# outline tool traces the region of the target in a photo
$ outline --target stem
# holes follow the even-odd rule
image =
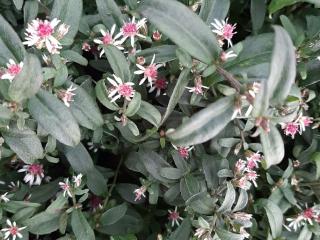
[[[221,75],[229,82],[231,86],[235,88],[237,92],[240,92],[241,88],[241,85],[237,79],[230,73],[221,67],[220,66],[216,66],[217,72]]]

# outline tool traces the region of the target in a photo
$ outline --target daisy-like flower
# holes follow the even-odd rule
[[[24,182],[27,183],[29,183],[30,186],[35,185],[40,185],[44,177],[44,173],[43,166],[42,164],[33,163],[35,164],[25,165],[24,165],[22,169],[18,170],[18,172],[25,172]]]
[[[219,39],[220,44],[223,45],[223,40],[227,40],[228,44],[228,46],[232,46],[232,41],[231,41],[233,37],[237,32],[235,32],[236,26],[236,24],[233,25],[228,23],[228,19],[219,21],[220,20],[214,19],[214,23],[211,23],[211,25],[216,29],[212,30],[212,31],[218,35],[220,39]]]
[[[293,140],[295,136],[298,132],[299,134],[299,124],[295,122],[290,122],[286,123],[281,123],[281,126],[284,131],[284,134],[288,136],[291,135],[291,137]]]
[[[109,31],[105,32],[102,28],[100,31],[103,37],[101,38],[94,39],[94,42],[97,44],[101,45],[100,48],[101,48],[100,57],[105,53],[103,46],[105,46],[112,45],[116,47],[120,50],[121,50],[125,49],[120,45],[126,40],[124,38],[119,40],[119,39],[121,36],[121,34],[117,34],[116,36],[113,36],[115,32],[116,26],[114,23],[109,33]]]
[[[305,127],[309,127],[313,122],[312,118],[311,118],[307,116],[299,116],[298,120],[297,120],[299,124],[300,128],[300,132],[301,132],[305,131]]]
[[[144,39],[147,37],[139,33],[139,30],[144,26],[146,22],[146,18],[144,18],[140,20],[137,22],[135,21],[135,17],[133,17],[131,22],[125,22],[122,27],[120,33],[123,37],[123,41],[124,41],[129,38],[130,38],[130,42],[132,47],[134,48],[135,37],[139,37]]]
[[[156,97],[160,96],[162,90],[163,90],[167,88],[167,84],[168,84],[166,80],[167,79],[161,78],[159,79],[155,79],[157,80],[153,81],[153,86],[149,81],[148,86],[150,87],[149,92],[150,93],[156,90]],[[164,93],[163,95],[165,95]]]
[[[75,185],[75,187],[79,187],[81,184],[83,175],[81,173],[76,176],[73,176],[73,181]]]
[[[107,79],[112,86],[111,91],[109,91],[109,93],[108,97],[111,98],[111,102],[114,102],[122,97],[129,101],[134,97],[135,91],[132,86],[135,84],[132,82],[123,82],[122,79],[114,75],[113,74],[114,79],[110,78],[107,78]]]
[[[180,225],[179,220],[183,220],[182,216],[181,218],[179,212],[177,210],[177,205],[173,211],[172,210],[168,210],[168,218],[170,222],[171,220],[171,226],[174,227],[174,225],[180,226],[178,225]]]
[[[8,218],[6,222],[8,226],[9,227],[1,229],[2,232],[4,232],[4,239],[9,239],[11,237],[12,240],[15,240],[18,236],[18,238],[22,238],[24,236],[20,233],[24,228],[25,230],[26,226],[24,227],[18,227],[15,221],[11,222]]]
[[[83,42],[82,46],[82,50],[88,52],[91,50],[91,47],[89,43],[87,42]]]
[[[255,169],[253,168],[258,168],[259,166],[258,167],[258,162],[262,162],[261,161],[262,156],[261,156],[258,151],[257,153],[256,153],[251,154],[248,158],[247,156],[247,169],[250,170]]]
[[[52,21],[36,19],[29,23],[25,34],[26,36],[24,44],[30,46],[34,46],[39,49],[45,48],[52,54],[58,54],[60,49],[62,48],[60,41],[68,32],[69,28],[66,24],[61,24],[56,30],[55,28],[59,25],[60,21],[55,17]]]
[[[69,195],[67,196],[72,197],[71,188],[68,177],[64,182],[59,182],[59,184],[60,188],[64,191],[63,194],[63,196]]]
[[[58,96],[64,103],[67,107],[70,107],[70,102],[74,101],[73,98],[76,94],[73,92],[77,89],[75,86],[74,88],[72,84],[71,85],[67,90],[61,90],[58,92]]]
[[[139,64],[136,64],[136,65],[140,70],[135,71],[134,74],[141,75],[139,74],[144,74],[144,77],[140,80],[139,85],[142,85],[147,79],[150,86],[152,86],[153,82],[157,80],[158,76],[158,69],[164,65],[165,64],[156,64],[154,63],[155,59],[155,55],[154,54],[151,62],[149,66],[145,67]]]
[[[10,200],[7,196],[8,192],[5,193],[1,195],[0,196],[0,203],[1,201],[5,202],[5,203],[10,201]]]
[[[4,72],[1,76],[1,79],[7,79],[11,81],[15,78],[15,76],[19,74],[21,71],[23,67],[23,62],[17,63],[12,59],[9,59],[9,62],[7,63],[7,67]]]
[[[190,151],[195,147],[193,146],[184,146],[178,147],[172,144],[172,146],[173,146],[175,150],[177,150],[179,154],[181,157],[187,159],[185,158],[189,158],[190,154]]]
[[[244,160],[240,159],[236,162],[234,169],[235,173],[237,174],[241,174],[246,167],[246,162]]]
[[[245,175],[246,178],[253,183],[256,188],[257,186],[257,185],[256,181],[259,175],[254,171],[250,170],[252,171],[248,171]]]
[[[306,223],[310,223],[308,224],[313,225],[313,220],[317,215],[314,213],[313,208],[308,208],[306,209],[295,217],[296,218],[286,218],[288,219],[285,219],[291,223],[287,226],[295,231],[303,225],[305,225]]]
[[[197,228],[195,233],[194,236],[195,237],[202,240],[212,240],[211,235],[211,230],[207,228],[199,227],[201,228]]]
[[[143,198],[141,197],[146,198],[146,197],[145,193],[147,189],[145,186],[141,186],[140,188],[134,190],[135,197],[134,201],[137,201],[142,199]]]
[[[229,59],[237,57],[237,54],[233,53],[235,52],[231,50],[227,52],[225,52],[223,51],[220,56],[220,59],[224,62],[225,62]]]
[[[249,190],[251,186],[250,180],[249,182],[248,179],[246,176],[244,176],[240,178],[237,182],[237,186],[242,189],[247,190]]]
[[[200,95],[203,95],[203,89],[209,89],[209,87],[207,87],[203,85],[202,86],[202,81],[201,76],[196,76],[194,82],[194,87],[186,87],[189,91],[190,92]]]

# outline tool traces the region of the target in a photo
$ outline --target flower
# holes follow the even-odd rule
[[[189,152],[195,147],[193,146],[184,146],[178,147],[172,144],[174,148],[178,151],[179,155],[183,158],[189,158],[190,153]]]
[[[235,167],[235,173],[239,174],[240,173],[241,175],[242,171],[246,168],[246,162],[244,160],[240,159],[236,162]]]
[[[313,225],[313,219],[317,219],[318,218],[318,214],[316,212],[313,208],[307,208],[296,216],[295,218],[287,218],[286,220],[290,222],[291,223],[287,226],[295,231],[303,225],[305,225],[306,223],[310,223],[308,224]]]
[[[73,176],[73,181],[75,185],[75,187],[79,187],[81,184],[82,179],[83,175],[81,173],[76,176]]]
[[[7,196],[8,192],[5,193],[1,195],[0,196],[0,203],[1,201],[5,202],[9,202],[10,200]]]
[[[259,175],[254,171],[248,171],[245,175],[245,176],[249,181],[253,182],[254,186],[257,187],[256,179],[257,179]]]
[[[145,67],[139,64],[136,64],[136,65],[140,70],[135,71],[134,74],[141,75],[139,74],[144,74],[144,77],[140,80],[139,85],[143,84],[145,81],[146,80],[148,79],[149,85],[152,86],[153,82],[157,80],[158,74],[158,68],[162,67],[164,65],[162,64],[156,64],[154,63],[155,59],[155,55],[153,55],[152,61],[148,67]]]
[[[244,176],[240,178],[237,182],[237,186],[242,189],[247,190],[249,190],[251,186],[250,182],[248,180],[247,176]]]
[[[177,205],[173,211],[172,210],[168,210],[168,214],[169,212],[168,217],[169,221],[173,222],[172,223],[172,227],[174,227],[175,223],[178,227],[180,225],[179,220],[183,220],[182,216],[181,218],[178,211],[177,210]]]
[[[224,62],[231,58],[237,57],[237,53],[236,55],[231,49],[230,51],[226,52],[223,51],[220,56],[220,59]]]
[[[234,32],[235,28],[236,28],[236,24],[233,25],[228,23],[228,19],[219,21],[220,20],[214,19],[214,23],[211,23],[211,25],[216,29],[212,30],[212,31],[218,35],[221,38],[222,42],[223,40],[227,40],[228,44],[228,46],[232,46],[232,41],[231,41],[233,37],[237,32]],[[223,46],[223,43],[222,44]]]
[[[21,227],[19,228],[16,223],[15,221],[11,222],[8,218],[6,222],[8,226],[8,228],[4,228],[0,230],[3,231],[5,236],[4,235],[4,239],[9,239],[10,235],[12,238],[12,240],[15,240],[18,236],[18,238],[22,238],[24,236],[19,232],[26,228],[26,225],[25,227]]]
[[[251,220],[252,216],[252,214],[250,214],[243,212],[235,212],[237,213],[233,213],[232,216],[233,219],[241,221],[247,221]]]
[[[109,31],[105,32],[102,28],[100,31],[103,37],[100,40],[99,38],[95,39],[94,40],[95,43],[105,46],[112,45],[116,47],[121,50],[125,49],[124,48],[120,46],[124,41],[125,39],[118,40],[121,36],[121,34],[117,34],[114,38],[113,36],[115,31],[116,25],[114,24],[111,29],[109,33]],[[105,48],[101,47],[100,57],[105,53],[104,49]]]
[[[18,170],[18,172],[24,172],[26,173],[24,179],[24,180],[27,184],[28,182],[30,186],[35,185],[40,185],[44,177],[44,173],[43,166],[42,164],[33,163],[35,164],[25,165],[24,165],[22,169]]]
[[[132,86],[135,84],[132,82],[126,82],[124,83],[121,78],[117,77],[118,76],[113,75],[114,79],[108,78],[107,79],[113,86],[108,96],[110,98],[112,98],[111,102],[115,102],[118,99],[122,97],[126,99],[127,101],[131,101],[135,93],[135,91]]]
[[[72,83],[71,86],[66,90],[61,90],[58,92],[58,96],[64,103],[67,107],[70,107],[70,102],[74,101],[73,98],[73,97],[77,94],[73,93],[77,88],[72,86],[74,85]]]
[[[56,18],[55,17],[52,21],[36,19],[29,23],[25,33],[26,37],[26,41],[22,43],[29,46],[36,46],[36,48],[41,49],[45,47],[49,53],[54,54],[58,54],[60,49],[62,48],[60,41],[67,33],[69,29],[69,26],[65,24],[61,24],[58,28],[57,32],[55,32],[55,29],[61,21]]]
[[[247,156],[247,169],[251,170],[255,168],[258,168],[258,162],[261,162],[261,158],[262,158],[260,154],[259,153],[259,152],[251,154],[248,158]]]
[[[137,201],[142,199],[142,197],[146,198],[145,191],[146,193],[147,188],[145,186],[141,186],[140,188],[134,190],[135,197],[134,201]]]
[[[212,240],[211,235],[211,230],[207,228],[202,227],[198,227],[200,228],[197,228],[195,233],[194,236],[195,237],[202,240]]]
[[[7,67],[3,74],[1,75],[1,79],[7,79],[11,81],[15,78],[15,76],[19,74],[21,71],[23,67],[23,62],[17,63],[12,59],[9,59],[9,62],[7,63]]]
[[[310,126],[313,122],[312,118],[311,118],[307,116],[300,116],[298,119],[299,127],[300,125],[300,130],[301,132],[305,131],[305,127],[306,127]]]
[[[66,194],[70,197],[72,197],[71,188],[69,181],[69,179],[65,179],[65,181],[63,182],[59,182],[59,184],[60,188],[64,191],[63,194],[63,196],[66,196]]]
[[[150,93],[154,91],[155,89],[156,91],[156,97],[160,96],[162,90],[163,90],[167,88],[167,83],[166,79],[162,78],[161,79],[157,79],[154,81],[153,82],[153,86],[149,81],[148,86],[150,87],[149,92]],[[164,93],[163,95],[165,95]]]
[[[158,31],[154,31],[152,37],[155,41],[160,41],[162,36],[162,34],[157,30]]]
[[[120,33],[123,37],[123,41],[124,41],[128,38],[130,38],[131,46],[134,47],[134,38],[137,36],[144,39],[146,38],[145,36],[139,33],[139,30],[144,26],[146,22],[146,18],[144,18],[140,20],[136,23],[135,21],[135,17],[133,17],[131,22],[125,22],[120,31]]]
[[[91,50],[91,47],[89,43],[87,42],[83,42],[82,46],[82,50],[88,52]]]
[[[194,83],[194,87],[185,87],[190,90],[188,91],[190,92],[194,92],[196,94],[203,95],[203,88],[205,89],[209,89],[209,87],[207,87],[203,85],[202,86],[202,81],[201,76],[196,76],[198,77],[195,77]]]
[[[291,136],[293,140],[295,136],[299,131],[299,124],[295,122],[290,122],[286,123],[281,123],[282,130],[283,128],[284,130],[284,134],[288,136],[291,135]]]

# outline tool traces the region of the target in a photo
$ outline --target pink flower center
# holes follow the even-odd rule
[[[64,190],[66,190],[66,191],[70,189],[70,188],[69,184],[65,183],[60,187]]]
[[[223,37],[228,40],[232,39],[233,35],[234,37],[235,32],[233,32],[235,29],[235,25],[227,24],[223,27]]]
[[[155,81],[154,84],[157,89],[166,89],[167,85],[167,83],[165,79],[159,79]]]
[[[254,172],[248,172],[246,175],[249,180],[255,180],[257,177],[258,176],[256,172],[252,171]]]
[[[184,158],[188,158],[189,156],[189,152],[187,148],[185,147],[179,147],[178,151],[180,156]]]
[[[130,85],[124,84],[120,84],[118,88],[118,92],[121,96],[126,97],[130,97],[133,93],[133,89]]]
[[[255,161],[251,160],[248,160],[247,165],[247,166],[249,169],[253,169],[257,166],[256,165]]]
[[[144,73],[145,77],[150,77],[152,79],[157,79],[158,73],[157,69],[155,65],[156,64],[152,64],[146,68]]]
[[[42,175],[43,173],[43,166],[40,164],[31,164],[30,166],[29,164],[28,171],[29,173],[33,175]]]
[[[16,236],[19,231],[17,227],[13,226],[14,227],[11,227],[9,231],[12,236]]]
[[[312,219],[314,214],[313,215],[313,210],[310,208],[306,209],[303,213],[303,217],[308,219]]]
[[[297,124],[293,122],[289,122],[291,123],[287,123],[285,130],[287,134],[289,134],[293,136],[298,132],[298,128],[299,128],[298,124]]]
[[[9,68],[8,66],[8,73],[12,75],[16,75],[19,74],[19,73],[21,70],[22,69],[19,64],[13,64],[12,66],[11,64]]]
[[[53,29],[50,25],[50,23],[39,23],[38,30],[37,28],[38,32],[38,36],[42,37],[40,38],[45,38],[49,36],[53,33]]]
[[[125,37],[129,37],[134,36],[137,34],[138,29],[137,24],[133,23],[125,23],[123,27],[122,26],[122,31]]]
[[[103,44],[108,45],[112,44],[113,39],[111,35],[107,33],[105,34],[107,35],[103,36],[102,40]]]
[[[174,212],[169,213],[168,219],[172,221],[178,220],[180,216],[178,212],[176,211],[172,211]]]

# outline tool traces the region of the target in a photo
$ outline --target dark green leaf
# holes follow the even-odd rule
[[[106,88],[104,80],[100,80],[96,85],[95,90],[98,100],[106,107],[111,110],[116,111],[120,108],[118,106],[111,102],[110,98],[108,97],[107,88]]]
[[[187,219],[184,219],[181,225],[169,236],[168,240],[188,240],[190,239],[191,227],[191,222],[189,218],[185,218]]]
[[[219,20],[220,21],[225,19],[228,13],[230,5],[230,0],[204,0],[201,5],[200,16],[207,24],[213,23],[215,19]]]
[[[236,196],[236,193],[234,188],[231,182],[227,182],[227,191],[224,200],[222,204],[218,210],[218,212],[222,212],[223,213],[231,211],[232,205],[234,204]]]
[[[219,228],[215,230],[217,231],[216,232],[220,239],[223,240],[243,240],[244,238],[244,236],[243,235],[230,232],[224,229]]]
[[[252,26],[253,30],[255,33],[259,31],[263,25],[265,17],[266,11],[266,4],[265,0],[251,0],[251,14]]]
[[[158,109],[156,108],[151,104],[145,101],[141,101],[141,105],[139,109],[136,114],[147,121],[152,124],[156,127],[158,127],[160,123],[161,119],[161,115]]]
[[[95,236],[93,231],[91,227],[83,214],[80,209],[77,209],[73,211],[71,215],[71,224],[73,232],[75,235],[77,240],[95,240]]]
[[[113,25],[110,25],[110,16],[113,21],[117,23],[118,27],[122,26],[124,19],[124,18],[121,13],[121,11],[117,5],[114,0],[96,0],[97,8],[100,16],[102,20],[105,25],[110,27]]]
[[[117,206],[107,210],[107,211],[103,213],[100,219],[101,224],[104,225],[111,225],[119,221],[126,213],[128,208],[126,204],[124,203],[122,204]]]

